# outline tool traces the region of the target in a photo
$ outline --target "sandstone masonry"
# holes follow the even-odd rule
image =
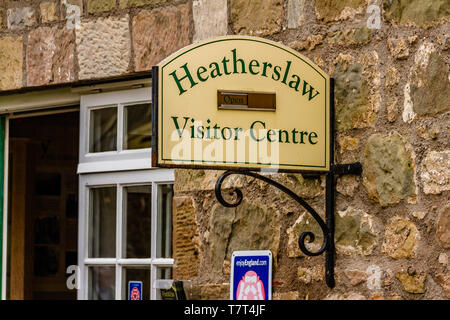
[[[336,133],[335,163],[360,161],[363,165],[363,175],[337,176],[336,213],[336,287],[329,290],[324,281],[323,257],[305,257],[298,248],[298,237],[302,232],[311,231],[316,235],[315,241],[306,245],[312,250],[319,248],[323,240],[320,228],[310,215],[280,191],[250,177],[231,175],[224,183],[224,197],[235,198],[234,187],[240,188],[244,196],[244,202],[237,208],[225,208],[215,199],[214,186],[221,171],[175,169],[173,209],[173,238],[174,278],[192,280],[192,298],[197,299],[229,299],[230,259],[233,250],[270,249],[274,255],[273,298],[279,299],[450,299],[450,274],[448,260],[450,245],[449,201],[450,193],[450,40],[450,4],[448,0],[260,0],[21,0],[17,1],[0,1],[0,93],[51,86],[72,86],[88,80],[109,80],[144,74],[150,76],[152,66],[184,46],[217,36],[246,35],[263,37],[291,47],[316,63],[335,79]],[[296,173],[277,174],[270,176],[303,197],[323,216],[325,210],[325,179]],[[380,10],[369,10],[373,4]]]

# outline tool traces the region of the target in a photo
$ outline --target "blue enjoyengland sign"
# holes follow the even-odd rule
[[[143,285],[142,281],[129,281],[128,284],[128,300],[143,300],[142,296],[143,294]]]
[[[272,255],[270,250],[252,250],[250,251],[237,251],[233,252],[231,266],[230,297],[231,300],[271,300],[272,296]]]

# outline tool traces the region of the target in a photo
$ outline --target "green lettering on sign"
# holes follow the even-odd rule
[[[257,76],[268,77],[275,81],[279,81],[304,96],[310,101],[320,94],[319,92],[300,76],[296,74],[291,74],[292,61],[286,61],[285,66],[274,65],[266,61],[261,62],[255,59],[250,60],[248,63],[244,60],[238,57],[237,49],[231,49],[231,60],[224,56],[220,64],[213,61],[208,64],[208,67],[203,66],[199,66],[195,72],[190,71],[187,62],[178,69],[170,73],[177,86],[180,96],[195,86],[200,82],[204,82],[218,77],[239,74],[247,74],[247,68],[250,75]],[[232,62],[231,67],[232,72],[228,69],[230,60]]]

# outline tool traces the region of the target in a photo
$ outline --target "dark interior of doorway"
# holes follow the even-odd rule
[[[78,177],[76,173],[78,161],[79,131],[79,111],[66,113],[11,119],[9,123],[9,163],[8,240],[7,299],[60,300],[76,299],[76,289],[68,289],[66,282],[69,275],[65,273],[68,266],[77,264],[78,193]]]

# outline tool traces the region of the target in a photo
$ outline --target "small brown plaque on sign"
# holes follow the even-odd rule
[[[226,91],[218,90],[218,109],[233,110],[237,109],[240,110],[267,111],[276,111],[276,93],[247,92]]]

